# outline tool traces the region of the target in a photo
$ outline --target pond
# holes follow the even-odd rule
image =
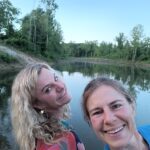
[[[136,121],[138,126],[145,124],[150,124],[150,119],[147,117],[150,113],[150,101],[149,103],[150,95],[150,69],[140,69],[133,66],[129,67],[121,66],[123,67],[108,65],[103,65],[84,63],[72,63],[66,64],[62,63],[60,64],[55,64],[53,67],[61,73],[63,77],[72,96],[72,100],[70,104],[72,112],[72,118],[68,121],[70,122],[82,141],[83,141],[86,147],[86,150],[90,150],[92,149],[96,150],[103,149],[103,143],[98,140],[91,129],[88,125],[84,120],[80,106],[82,92],[87,83],[92,79],[97,76],[107,76],[118,80],[124,84],[135,96],[137,100],[137,112]],[[12,81],[14,78],[18,71],[9,71],[7,72],[1,72],[0,75],[0,149],[7,150],[7,149],[16,150],[18,146],[15,146],[15,141],[11,134],[11,127],[9,111],[9,99],[11,91],[10,92]]]

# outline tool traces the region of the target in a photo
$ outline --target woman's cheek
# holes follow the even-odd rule
[[[95,127],[96,127],[99,122],[99,119],[95,117],[91,117],[91,120],[90,118],[92,126]]]

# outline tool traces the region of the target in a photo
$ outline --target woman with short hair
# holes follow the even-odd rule
[[[105,77],[98,77],[89,82],[85,88],[83,93],[82,106],[84,114],[85,119],[89,124],[95,132],[98,138],[101,140],[105,142],[105,150],[146,150],[150,149],[150,126],[148,125],[146,126],[142,126],[138,128],[136,127],[135,118],[135,100],[124,87],[121,83],[115,80]]]

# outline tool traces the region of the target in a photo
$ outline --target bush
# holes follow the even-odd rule
[[[23,47],[27,45],[27,41],[24,39],[18,38],[20,39],[14,38],[10,38],[6,40],[5,41],[6,44],[18,47]]]
[[[0,53],[0,62],[11,63],[18,62],[17,59],[12,56],[11,56],[8,54],[1,52]]]

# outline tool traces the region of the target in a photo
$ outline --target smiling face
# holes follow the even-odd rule
[[[125,97],[116,90],[110,86],[106,85],[102,85],[99,87],[88,97],[86,105],[87,110],[89,114],[89,119],[92,126],[97,136],[105,142],[112,148],[118,148],[123,147],[129,144],[134,139],[134,135],[136,136],[137,133],[135,125],[134,116],[134,108],[133,104],[128,102]]]
[[[59,79],[59,77],[55,75],[52,71],[51,71],[47,69],[43,68],[42,69],[39,75],[36,86],[35,93],[35,97],[36,101],[34,102],[33,107],[42,110],[43,108],[46,112],[50,112],[51,113],[56,111],[63,106],[69,102],[71,98],[67,91],[66,87],[63,81]]]

